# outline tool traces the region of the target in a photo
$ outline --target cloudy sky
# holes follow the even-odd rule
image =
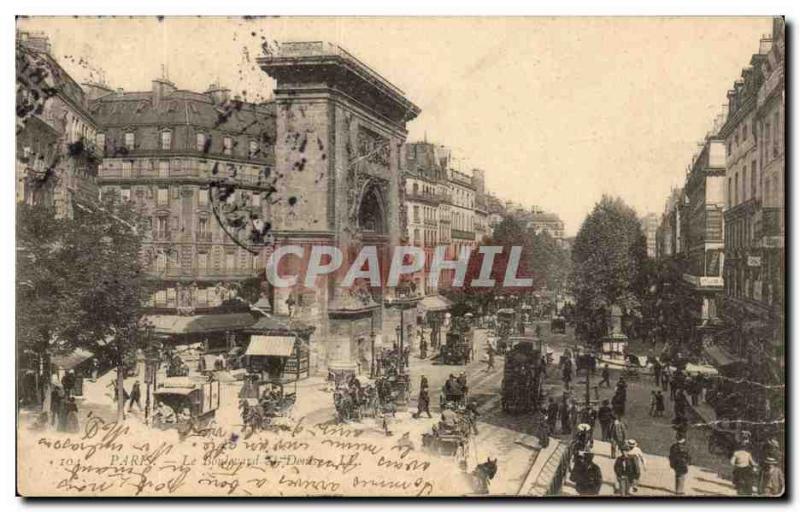
[[[556,212],[564,219],[568,234],[574,234],[585,216],[604,192],[618,195],[641,213],[661,211],[670,186],[682,184],[690,158],[726,102],[726,93],[758,47],[760,37],[770,32],[771,20],[763,18],[267,18],[252,19],[228,18],[60,18],[19,19],[19,29],[44,31],[50,36],[55,56],[78,81],[96,80],[101,72],[109,85],[129,90],[147,90],[165,66],[170,79],[180,88],[203,91],[216,80],[254,101],[269,98],[273,82],[254,65],[262,40],[326,40],[339,44],[402,89],[423,111],[409,126],[409,140],[426,140],[451,146],[463,171],[477,166],[486,170],[488,187],[502,197]]]

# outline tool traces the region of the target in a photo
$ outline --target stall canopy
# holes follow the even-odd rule
[[[69,353],[60,355],[56,355],[51,358],[52,365],[63,370],[70,370],[80,365],[80,364],[93,357],[94,354],[86,350],[78,348]]]
[[[250,356],[269,356],[288,357],[292,355],[295,343],[295,337],[291,336],[274,336],[252,335],[245,355]]]
[[[255,323],[255,318],[249,313],[229,313],[225,314],[218,314],[187,316],[173,315],[154,315],[146,317],[146,322],[153,326],[155,334],[169,335],[203,333],[241,329],[249,327]]]
[[[426,310],[430,312],[436,312],[449,310],[453,304],[450,300],[440,295],[434,295],[432,296],[427,296],[421,300],[421,306]]]

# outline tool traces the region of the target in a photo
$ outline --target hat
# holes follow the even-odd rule
[[[773,457],[767,457],[764,461],[765,464],[777,464],[777,460]]]
[[[630,439],[626,441],[626,444],[630,446],[632,448],[638,446],[638,445],[637,441],[633,439]]]
[[[587,431],[591,430],[591,426],[585,423],[582,423],[577,426],[577,430],[580,431]]]

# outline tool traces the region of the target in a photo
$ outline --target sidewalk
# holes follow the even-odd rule
[[[674,496],[674,474],[669,465],[668,457],[650,454],[645,454],[646,469],[638,487],[638,491],[634,496]],[[715,472],[696,466],[690,466],[685,486],[686,496],[736,496],[735,486],[730,481],[720,478]],[[614,462],[610,454],[610,443],[595,440],[593,451],[595,455],[594,460],[600,467],[603,477],[603,484],[599,495],[607,496],[614,495],[614,486],[616,479],[613,468]],[[562,490],[562,495],[569,496],[578,496],[573,482],[566,480]]]

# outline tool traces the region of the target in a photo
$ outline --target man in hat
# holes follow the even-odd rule
[[[733,483],[737,490],[737,494],[745,496],[752,495],[755,471],[757,466],[750,452],[750,441],[744,440],[733,454],[730,461],[733,468]]]
[[[638,484],[646,469],[646,463],[644,454],[639,446],[637,441],[633,439],[627,440],[627,445],[630,447],[629,454],[633,459],[637,467],[637,474],[638,476],[636,480],[632,481],[632,492],[638,492]]]
[[[609,389],[611,387],[610,380],[610,372],[608,364],[605,364],[602,370],[601,375],[602,379],[601,380],[598,384],[598,388],[603,386],[604,383]]]
[[[619,494],[627,497],[633,488],[633,483],[638,481],[639,477],[637,465],[630,453],[630,446],[626,443],[621,444],[621,455],[615,459],[614,470],[617,477]]]
[[[598,418],[601,428],[602,440],[607,442],[610,438],[611,426],[613,422],[613,413],[608,400],[603,400],[602,404],[598,411]]]
[[[423,413],[427,414],[428,418],[432,418],[429,408],[430,403],[429,392],[427,382],[427,380],[424,375],[422,378],[425,385],[421,385],[418,397],[418,412],[413,414],[414,419],[421,417]]]
[[[621,449],[626,444],[627,436],[627,429],[625,425],[619,417],[615,417],[612,424],[610,433],[611,453],[612,458],[617,458],[617,448]]]
[[[773,457],[767,457],[763,463],[763,467],[759,481],[758,490],[758,495],[769,496],[781,496],[785,488],[785,479],[783,471],[778,464],[778,460]]]
[[[673,470],[675,475],[675,493],[678,495],[683,495],[686,476],[688,472],[688,468],[691,463],[691,458],[686,443],[686,438],[679,435],[676,441],[670,448],[669,457],[670,466]]]

